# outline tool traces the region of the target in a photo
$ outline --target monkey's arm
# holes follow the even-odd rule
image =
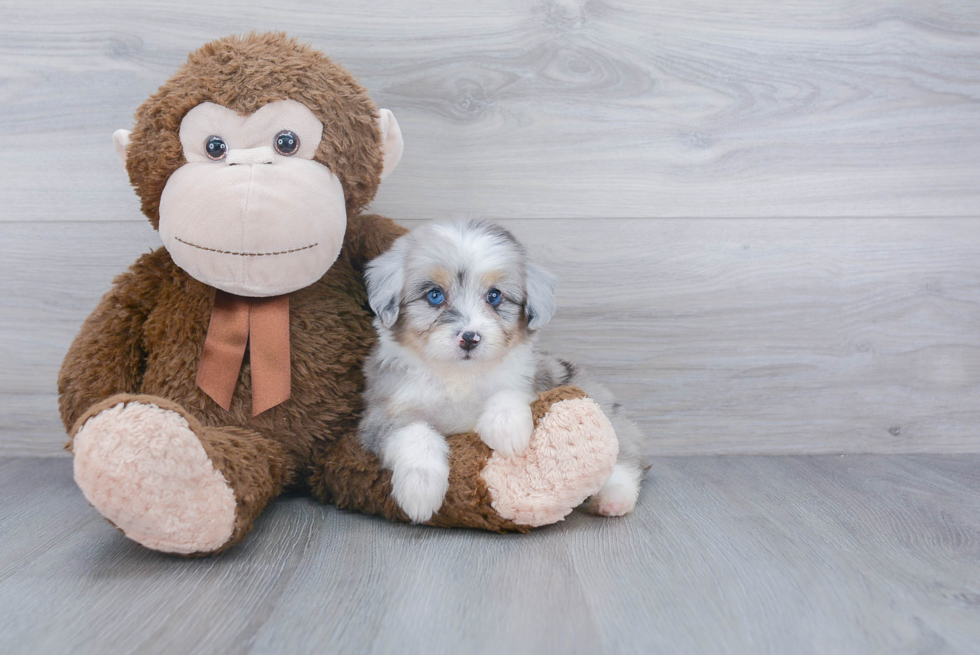
[[[94,404],[115,394],[139,392],[144,368],[145,355],[142,345],[143,326],[159,292],[158,262],[162,248],[140,258],[128,271],[115,279],[112,287],[85,321],[63,361],[58,380],[59,404],[62,421],[69,432],[80,416]]]
[[[358,270],[362,265],[387,251],[397,238],[409,231],[389,219],[378,215],[368,214],[357,216],[349,220],[345,237],[344,252]]]
[[[587,498],[597,492],[612,473],[618,449],[615,433],[601,409],[578,388],[566,386],[542,392],[531,406],[535,427],[528,450],[516,456],[505,456],[494,452],[474,433],[448,436],[450,469],[448,487],[441,508],[426,524],[443,527],[470,527],[500,532],[527,531],[534,527],[559,521]],[[314,457],[313,473],[309,481],[313,495],[320,500],[348,510],[380,515],[404,522],[410,519],[396,501],[392,492],[392,471],[384,468],[377,457],[362,446],[352,429],[335,440],[324,442]]]

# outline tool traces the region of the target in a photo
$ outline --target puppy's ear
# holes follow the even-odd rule
[[[365,272],[365,281],[368,294],[368,302],[370,306],[386,328],[391,328],[397,320],[399,312],[402,290],[404,283],[404,249],[396,242],[392,249],[371,261],[367,266]]]
[[[536,330],[548,323],[556,311],[555,288],[557,284],[557,279],[552,273],[534,263],[528,262],[526,272],[527,299],[525,305],[525,312],[527,317],[529,330]]]

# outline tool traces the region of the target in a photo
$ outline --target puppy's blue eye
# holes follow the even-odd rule
[[[433,306],[438,306],[442,304],[445,300],[444,292],[441,289],[435,288],[428,292],[427,297],[428,302]]]
[[[502,294],[499,290],[494,288],[488,291],[486,298],[488,303],[492,306],[497,307],[500,303],[502,298]]]

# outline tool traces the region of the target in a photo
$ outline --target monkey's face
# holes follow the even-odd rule
[[[308,107],[292,99],[269,103],[247,117],[208,101],[187,112],[181,123],[179,135],[186,163],[172,174],[161,194],[159,232],[175,263],[198,280],[231,293],[246,296],[269,296],[283,294],[308,286],[320,278],[334,262],[341,249],[347,221],[344,191],[339,178],[313,158],[322,137],[323,125]]]
[[[115,147],[141,200],[143,212],[160,234],[174,262],[197,280],[234,294],[257,297],[286,294],[314,283],[332,266],[343,245],[349,213],[354,216],[371,201],[381,181],[396,167],[403,150],[401,132],[391,112],[377,107],[350,73],[310,47],[279,32],[228,37],[210,42],[194,52],[166,83],[137,110],[135,130],[116,130]]]

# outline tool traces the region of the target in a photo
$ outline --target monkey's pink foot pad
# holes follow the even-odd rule
[[[73,444],[75,480],[89,502],[128,537],[149,548],[165,552],[186,554],[213,551],[228,541],[234,528],[236,503],[234,492],[220,471],[214,468],[197,436],[180,413],[141,402],[121,402],[88,419],[75,435]]]
[[[510,457],[494,452],[481,474],[491,493],[493,507],[502,517],[520,525],[539,526],[560,521],[590,496],[596,493],[611,475],[618,453],[618,442],[612,425],[595,402],[588,398],[574,398],[555,403],[538,423],[527,451]]]

